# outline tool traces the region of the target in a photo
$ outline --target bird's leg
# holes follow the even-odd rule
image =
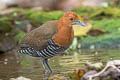
[[[44,70],[45,74],[48,74],[48,71],[45,66],[45,59],[41,58],[40,62],[41,62],[42,67]]]
[[[47,66],[50,72],[50,74],[54,72],[53,71],[49,64],[48,63],[48,59],[45,59],[46,66]]]

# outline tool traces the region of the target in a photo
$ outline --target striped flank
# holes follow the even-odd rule
[[[63,47],[55,44],[55,43],[52,39],[48,41],[48,46],[44,49],[39,51],[35,50],[32,48],[31,47],[23,49],[18,50],[19,53],[27,54],[31,56],[40,57],[49,58],[54,56],[60,53],[61,52],[65,51],[68,47]]]

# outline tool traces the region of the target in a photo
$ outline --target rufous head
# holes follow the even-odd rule
[[[64,25],[62,24],[67,25],[71,27],[73,26],[71,25],[76,25],[77,24],[82,26],[86,25],[85,24],[81,22],[79,16],[74,12],[71,12],[67,13],[60,19],[59,24],[60,24]]]

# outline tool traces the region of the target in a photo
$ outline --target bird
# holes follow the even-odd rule
[[[23,54],[27,54],[34,57],[40,57],[40,62],[45,73],[45,74],[49,74],[53,73],[53,71],[51,67],[48,63],[48,60],[53,57],[61,53],[62,52],[64,52],[72,43],[74,36],[73,24],[74,25],[79,25],[84,26],[86,25],[82,22],[80,20],[78,16],[75,12],[70,12],[66,13],[58,20],[49,21],[45,23],[39,27],[34,29],[26,34],[23,39],[19,42],[19,47],[18,52]]]

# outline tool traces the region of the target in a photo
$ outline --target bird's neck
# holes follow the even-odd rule
[[[74,33],[73,28],[68,26],[69,25],[64,24],[62,25],[58,25],[58,31],[54,37],[53,36],[53,40],[54,40],[56,44],[63,46],[70,46],[68,45],[72,44],[73,39],[74,35]]]

